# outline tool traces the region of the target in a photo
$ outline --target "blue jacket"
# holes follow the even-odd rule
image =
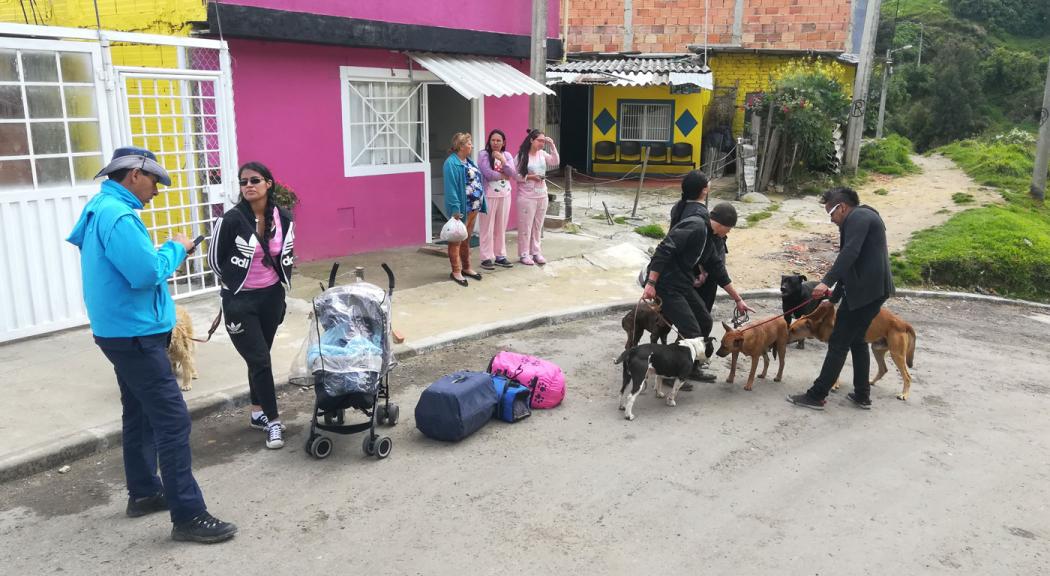
[[[88,202],[67,241],[80,248],[84,299],[94,335],[107,338],[141,336],[165,333],[173,329],[175,322],[175,306],[165,282],[187,256],[182,244],[170,240],[158,249],[154,245],[143,222],[135,210],[144,208],[142,204],[127,188],[112,180],[102,182],[101,191]]]
[[[462,214],[465,221],[466,215],[465,209],[467,205],[466,194],[466,169],[456,153],[452,153],[446,160],[443,166],[443,178],[444,198],[446,213],[450,219],[456,213]],[[487,213],[487,204],[484,196],[481,198],[480,213]],[[471,158],[466,158],[469,164],[476,166]]]

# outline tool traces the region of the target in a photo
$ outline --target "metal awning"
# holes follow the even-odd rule
[[[501,96],[542,94],[555,95],[553,91],[530,77],[507,64],[493,59],[469,56],[453,56],[428,53],[411,53],[411,58],[423,67],[437,76],[449,86],[467,99],[475,99],[485,96]]]
[[[547,84],[602,84],[612,86],[694,85],[701,89],[713,90],[713,73],[688,59],[653,58],[624,58],[572,61],[564,63],[547,64]]]

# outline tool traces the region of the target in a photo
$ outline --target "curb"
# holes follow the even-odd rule
[[[56,440],[32,446],[16,455],[0,460],[0,483],[18,479],[71,462],[120,444],[122,423],[115,421],[102,426],[76,432]],[[400,361],[465,342],[545,326],[552,326],[627,310],[636,304],[636,300],[631,299],[595,305],[576,307],[554,314],[537,314],[514,320],[484,324],[419,340],[411,345],[406,344],[394,345],[394,357]],[[192,419],[198,419],[213,413],[246,405],[249,394],[248,387],[240,383],[234,386],[192,399],[187,404]],[[941,299],[1024,306],[1050,310],[1050,304],[975,294],[902,289],[896,291],[896,297]],[[742,297],[750,299],[780,299],[779,289],[761,289],[741,292]],[[288,373],[275,374],[278,393],[298,387],[288,382]],[[716,299],[722,301],[729,298],[720,292]]]

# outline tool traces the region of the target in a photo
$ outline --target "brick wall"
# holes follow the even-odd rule
[[[746,48],[847,51],[852,9],[852,0],[708,0],[710,12],[708,16],[708,43],[714,45],[738,45]],[[632,28],[634,40],[632,49],[644,52],[686,52],[688,44],[704,44],[704,0],[632,0]],[[624,0],[570,0],[567,51],[619,51],[624,49]],[[739,42],[734,42],[733,34],[737,1],[743,4]]]

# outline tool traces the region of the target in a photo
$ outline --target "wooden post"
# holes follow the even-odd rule
[[[649,155],[649,147],[645,146],[643,152],[643,161],[641,174],[638,187],[634,201],[633,210],[632,208],[631,218],[636,218],[636,213],[639,201],[640,195],[644,182],[645,173],[647,168],[647,163]]]
[[[1040,125],[1032,183],[1030,190],[1031,197],[1039,202],[1044,202],[1047,183],[1047,167],[1050,160],[1050,65],[1048,65],[1047,78],[1044,91],[1043,104],[1039,119]]]
[[[567,164],[565,170],[565,180],[564,201],[565,219],[567,223],[572,222],[572,184],[573,166]]]

